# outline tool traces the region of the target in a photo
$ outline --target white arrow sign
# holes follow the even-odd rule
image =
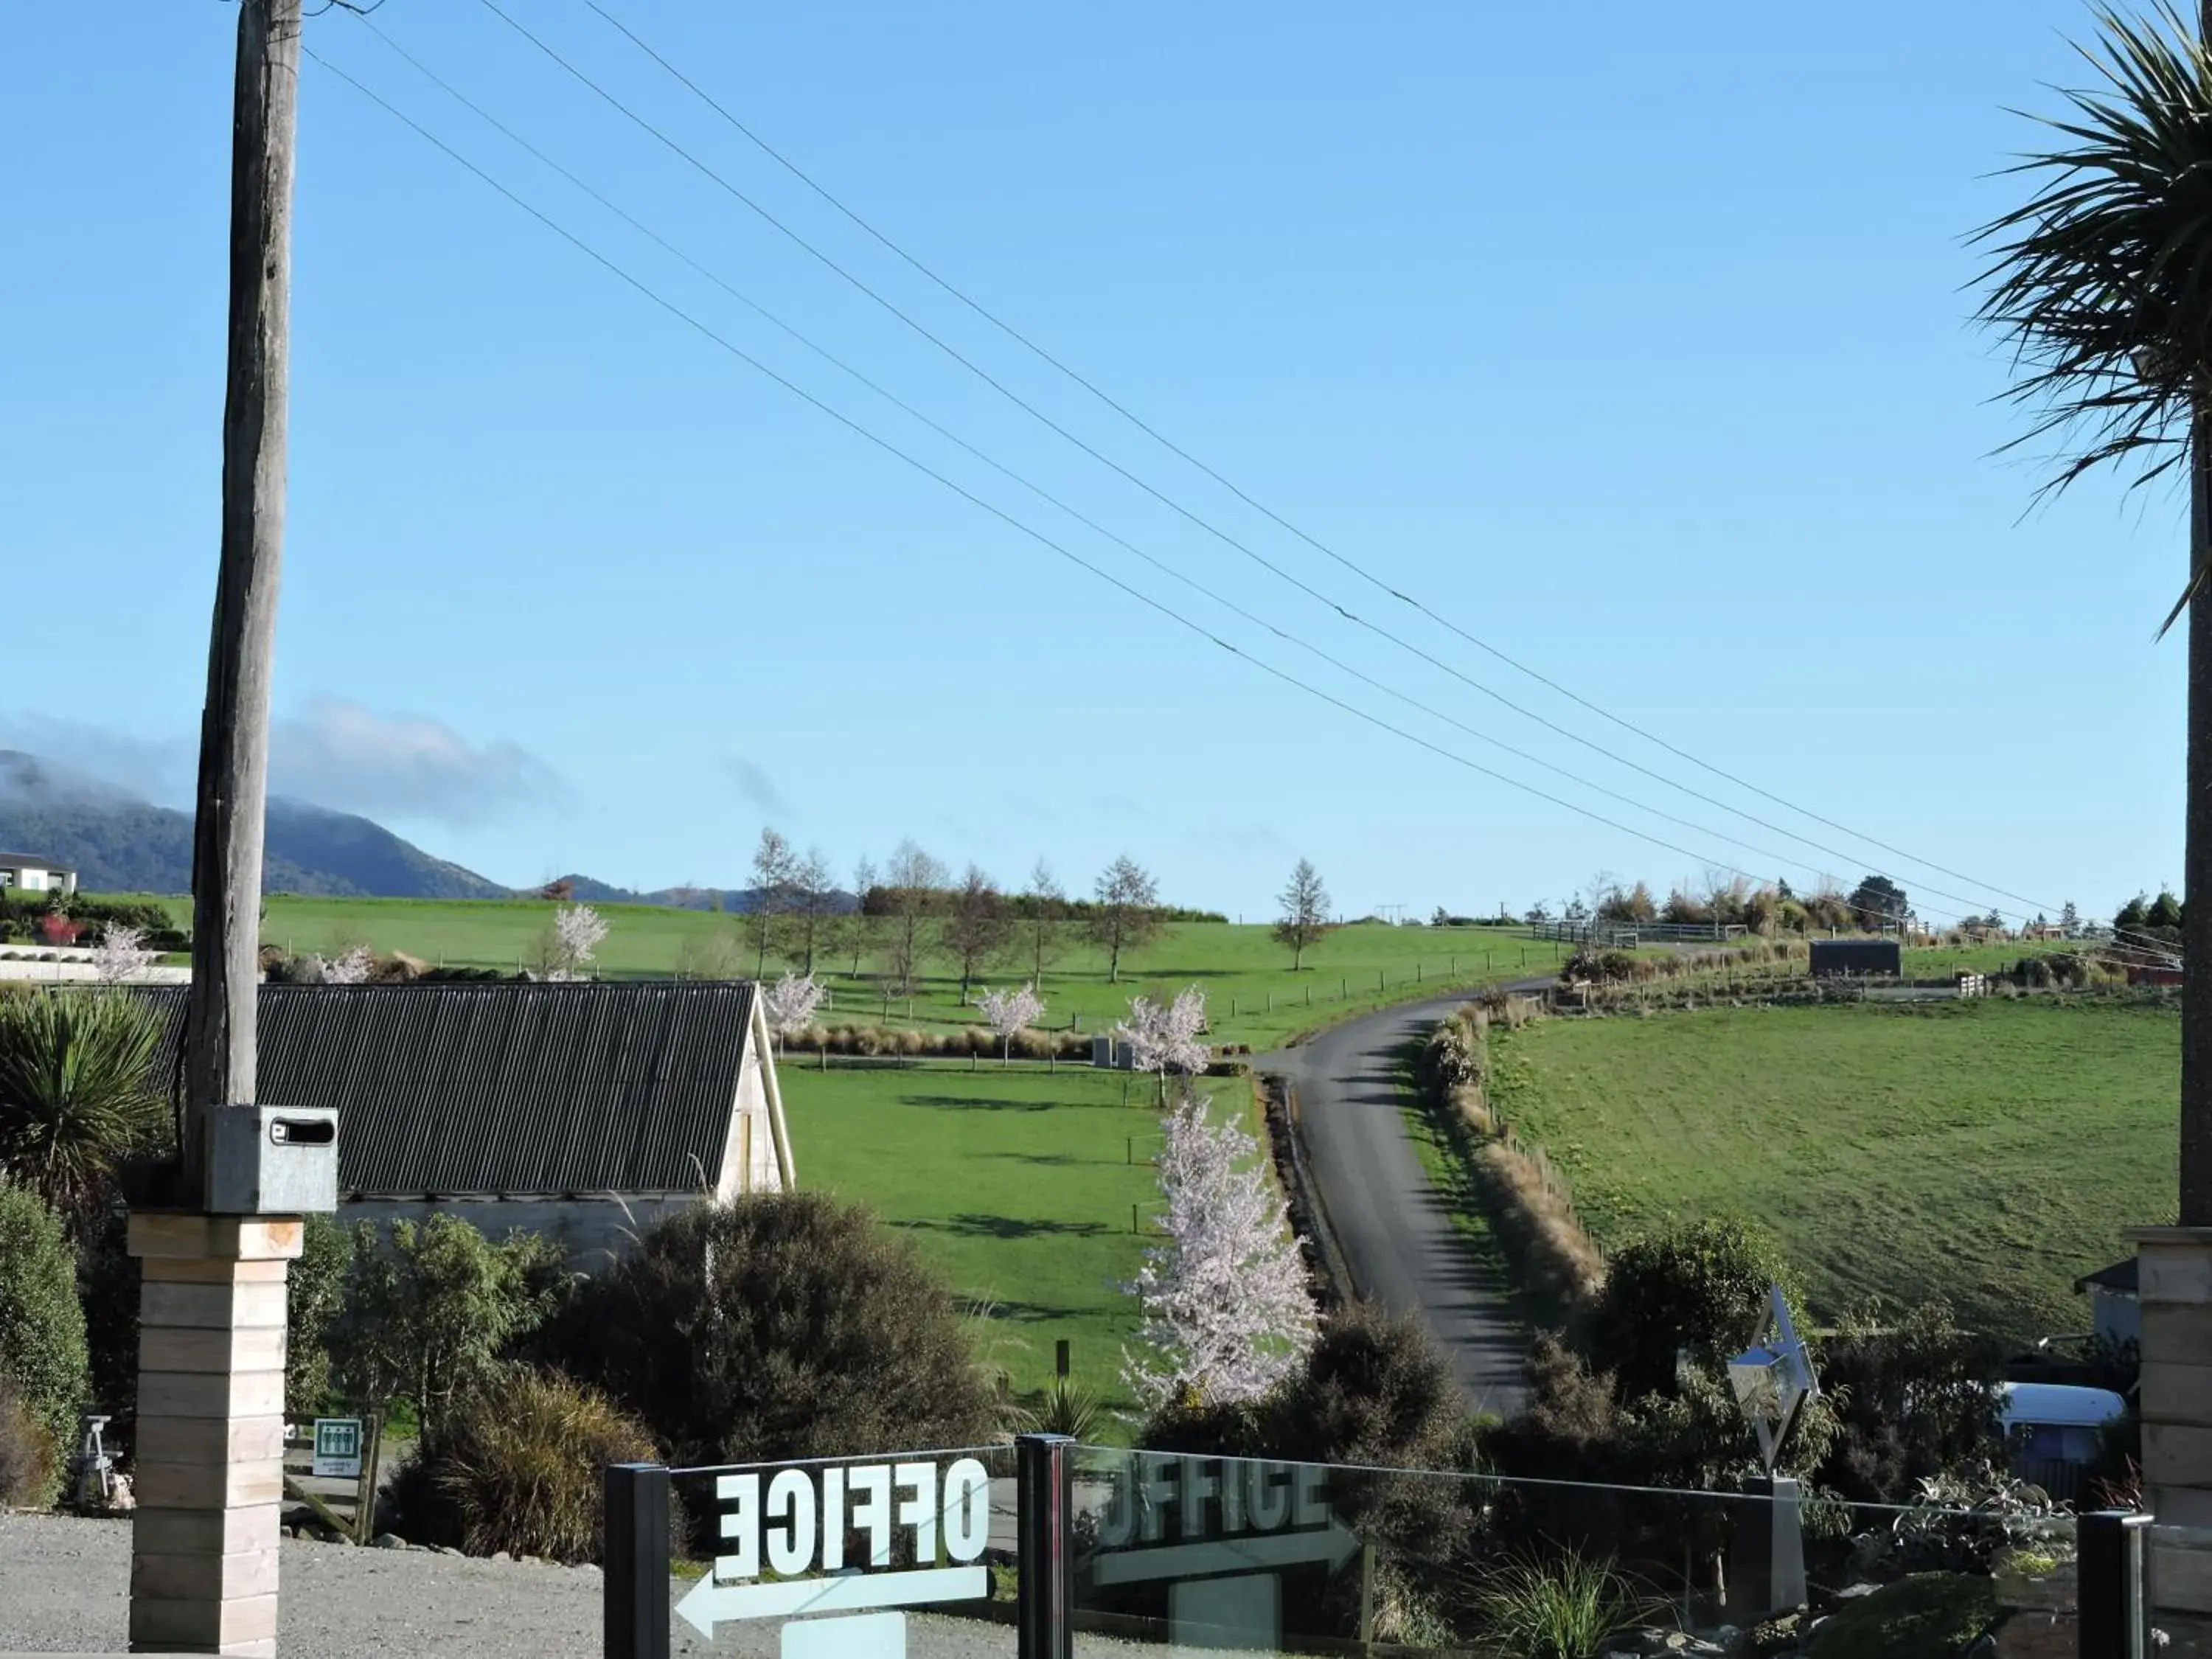
[[[908,1606],[921,1603],[984,1599],[989,1594],[988,1569],[981,1565],[840,1576],[793,1581],[732,1584],[717,1583],[711,1573],[701,1578],[678,1603],[675,1611],[702,1634],[712,1639],[717,1622]]]
[[[1322,1529],[1255,1534],[1186,1544],[1102,1553],[1093,1558],[1092,1572],[1096,1583],[1105,1585],[1170,1578],[1185,1578],[1318,1563],[1340,1567],[1360,1546],[1358,1536],[1334,1520]]]

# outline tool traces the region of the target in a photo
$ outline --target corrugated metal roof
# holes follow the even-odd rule
[[[259,991],[258,1095],[264,1103],[331,1107],[339,1111],[340,1191],[374,1197],[696,1191],[717,1179],[724,1155],[750,1024],[754,987],[747,982],[647,982],[263,986]],[[186,991],[179,986],[147,991],[163,1009],[167,1029],[158,1074],[167,1086],[182,1034]]]

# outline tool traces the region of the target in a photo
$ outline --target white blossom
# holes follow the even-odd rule
[[[321,981],[328,984],[356,984],[367,982],[374,966],[374,955],[367,945],[355,945],[336,957],[323,962],[321,965]]]
[[[976,1005],[989,1028],[1002,1039],[1002,1060],[1009,1059],[1012,1038],[1033,1024],[1045,1012],[1046,1001],[1036,994],[1033,984],[1026,983],[1018,988],[999,992],[985,991],[976,1000]]]
[[[781,980],[763,988],[761,994],[764,1012],[769,1026],[783,1038],[807,1026],[824,1001],[828,988],[810,975],[785,975]]]
[[[105,927],[100,943],[94,947],[92,963],[100,982],[119,983],[140,979],[158,959],[159,952],[144,947],[145,930],[111,921]]]
[[[583,904],[560,906],[555,912],[549,944],[549,977],[558,981],[581,977],[581,970],[592,962],[596,949],[607,935],[609,925],[592,907]]]
[[[1212,1055],[1201,1036],[1206,1027],[1205,992],[1194,984],[1176,995],[1170,1004],[1158,1004],[1140,995],[1131,1000],[1128,1019],[1116,1025],[1115,1031],[1130,1045],[1133,1068],[1164,1076],[1170,1072],[1189,1075],[1205,1071]]]
[[[1269,1182],[1255,1143],[1231,1116],[1212,1122],[1207,1100],[1186,1085],[1181,1100],[1166,1120],[1158,1176],[1165,1206],[1163,1242],[1150,1248],[1138,1278],[1126,1288],[1139,1297],[1144,1318],[1135,1351],[1124,1350],[1124,1379],[1150,1406],[1185,1400],[1208,1404],[1248,1401],[1263,1395],[1297,1367],[1315,1342],[1316,1320],[1297,1241],[1290,1231],[1284,1203]]]

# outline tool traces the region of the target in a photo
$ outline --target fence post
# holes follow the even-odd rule
[[[1072,1659],[1072,1613],[1073,1600],[1073,1555],[1070,1536],[1073,1440],[1048,1433],[1016,1436],[1018,1512],[1018,1653],[1020,1659]]]
[[[667,1659],[670,1653],[669,1469],[654,1464],[609,1465],[604,1476],[604,1650],[605,1659]]]
[[[2081,1515],[2077,1522],[2078,1576],[2077,1592],[2079,1659],[2143,1659],[2149,1600],[2145,1567],[2147,1533],[2151,1516],[2125,1511],[2104,1510]]]

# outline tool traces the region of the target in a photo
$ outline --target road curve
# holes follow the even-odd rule
[[[1403,1113],[1410,1100],[1401,1087],[1401,1057],[1406,1047],[1469,997],[1464,994],[1400,1006],[1328,1029],[1303,1045],[1254,1057],[1255,1069],[1282,1077],[1297,1091],[1307,1158],[1325,1210],[1359,1295],[1399,1311],[1418,1313],[1430,1324],[1476,1408],[1510,1416],[1522,1404],[1528,1334],[1510,1312],[1509,1290],[1497,1265],[1484,1261],[1454,1222],[1419,1163]]]

